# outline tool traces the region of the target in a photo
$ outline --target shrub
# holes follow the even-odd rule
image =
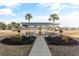
[[[22,37],[18,35],[17,37],[16,35],[16,42],[21,43],[22,43]]]
[[[69,40],[69,37],[65,36],[63,36],[64,41],[66,44]]]
[[[6,28],[6,24],[2,22],[0,22],[0,28],[1,30],[5,30]]]

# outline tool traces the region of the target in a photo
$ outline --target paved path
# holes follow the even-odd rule
[[[29,56],[51,56],[50,50],[49,49],[47,45],[43,36],[38,36],[35,42],[34,43],[34,44],[29,54]]]

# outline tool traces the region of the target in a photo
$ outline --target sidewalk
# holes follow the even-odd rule
[[[29,54],[29,56],[51,56],[51,53],[47,45],[43,36],[38,36],[35,42],[34,43],[34,44]]]

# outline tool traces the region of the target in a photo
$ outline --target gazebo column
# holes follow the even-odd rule
[[[47,27],[45,25],[44,29],[44,33],[46,37],[47,35]]]
[[[36,26],[34,26],[34,36],[36,36]]]

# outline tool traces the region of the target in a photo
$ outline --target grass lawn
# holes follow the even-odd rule
[[[0,37],[4,37],[11,36],[15,36],[19,34],[18,31],[14,31],[8,30],[0,30]]]
[[[72,37],[79,38],[79,30],[65,30],[63,31],[63,35],[64,35]]]

